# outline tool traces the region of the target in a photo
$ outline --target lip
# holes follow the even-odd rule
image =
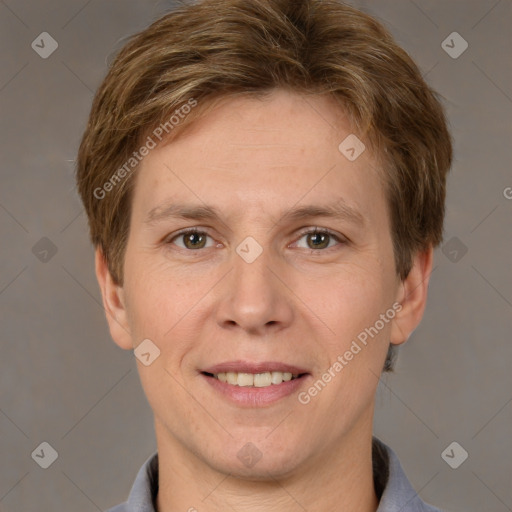
[[[307,369],[285,363],[273,361],[263,362],[251,362],[239,360],[221,363],[200,371],[213,374],[228,372],[257,373],[261,373],[274,371],[287,372],[297,375],[309,373]]]
[[[231,403],[241,407],[250,408],[254,408],[268,406],[277,402],[282,399],[296,393],[298,389],[305,385],[305,381],[309,379],[309,374],[275,385],[260,388],[254,387],[237,386],[222,382],[215,378],[201,373],[200,375],[213,389],[217,393],[222,397]]]
[[[245,408],[253,408],[269,406],[297,392],[312,375],[301,367],[278,362],[262,362],[256,363],[244,361],[232,361],[215,365],[199,372],[201,377],[215,392],[230,403]],[[223,382],[208,374],[215,374],[227,372],[263,373],[269,371],[289,372],[300,377],[289,381],[284,381],[280,384],[263,387],[236,386]]]

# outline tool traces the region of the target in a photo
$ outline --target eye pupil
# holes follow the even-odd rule
[[[310,240],[313,239],[318,241],[320,243],[314,242],[313,243],[313,248],[317,248],[320,246],[324,246],[326,239],[327,241],[327,246],[328,244],[328,240],[330,236],[329,234],[321,233],[313,233],[309,236],[311,236]]]
[[[192,243],[191,248],[196,249],[200,246],[200,248],[204,246],[205,238],[202,234],[198,233],[190,233],[186,235],[184,235],[185,243],[185,244],[188,248],[188,243]],[[200,239],[198,244],[197,239]]]

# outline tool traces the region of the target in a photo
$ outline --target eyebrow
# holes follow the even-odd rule
[[[291,208],[285,211],[280,214],[278,223],[302,220],[315,217],[322,217],[346,220],[362,227],[365,223],[363,215],[357,210],[349,205],[341,198],[335,203],[323,205],[313,204],[305,205]],[[174,219],[207,220],[216,220],[221,221],[222,214],[216,207],[208,205],[198,205],[176,202],[172,202],[152,208],[145,217],[144,224],[153,225],[165,220]]]

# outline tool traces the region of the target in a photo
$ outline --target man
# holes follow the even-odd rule
[[[420,321],[425,307],[434,249],[442,239],[446,175],[451,165],[452,147],[443,109],[414,63],[377,21],[349,6],[330,0],[218,0],[200,2],[178,8],[132,38],[120,52],[97,93],[78,155],[77,180],[96,250],[96,270],[112,338],[121,348],[135,351],[142,385],[153,411],[158,450],[141,468],[127,502],[111,510],[116,512],[237,511],[342,511],[347,512],[436,511],[417,497],[392,450],[371,435],[375,395],[380,372],[392,369],[394,348],[405,342]]]

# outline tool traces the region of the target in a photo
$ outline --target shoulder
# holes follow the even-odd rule
[[[122,503],[112,508],[107,510],[106,512],[128,512],[127,505],[127,503]]]
[[[439,509],[426,503],[421,499],[408,480],[397,456],[392,449],[374,437],[373,439],[374,455],[378,453],[382,454],[380,458],[381,472],[385,475],[383,488],[377,512],[443,512]]]
[[[154,452],[140,468],[130,491],[127,501],[116,506],[105,512],[155,512],[155,500],[158,490],[158,453]]]

